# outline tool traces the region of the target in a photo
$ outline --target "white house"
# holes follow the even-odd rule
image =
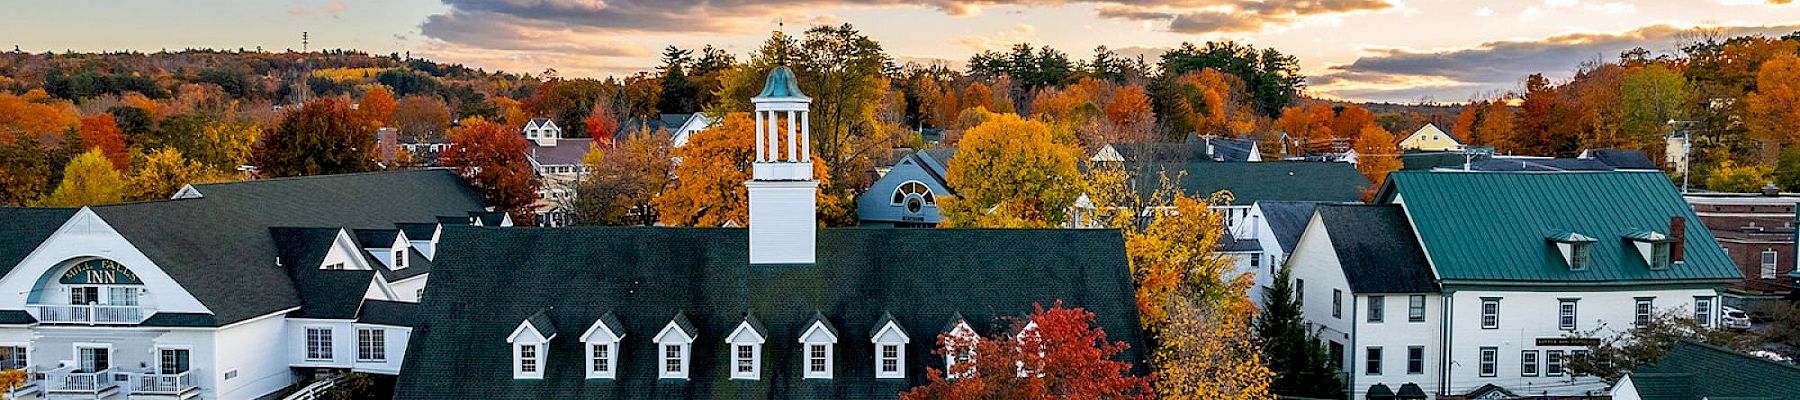
[[[564,138],[562,129],[548,118],[534,118],[520,130],[528,142],[528,158],[543,186],[538,190],[539,200],[533,206],[540,226],[561,226],[572,222],[579,181],[588,168],[581,158],[593,147],[594,138]]]
[[[28,370],[29,382],[17,394],[28,398],[150,398],[253,399],[283,389],[310,372],[360,371],[391,375],[398,372],[419,291],[408,285],[424,285],[436,246],[435,233],[410,237],[400,232],[437,232],[439,217],[465,222],[483,213],[482,198],[450,171],[435,170],[294,178],[192,185],[170,200],[64,209],[0,208],[0,268],[0,331],[0,366]]]
[[[1391,174],[1375,201],[1387,208],[1386,225],[1347,217],[1334,224],[1333,212],[1348,215],[1348,206],[1321,206],[1288,264],[1303,283],[1307,318],[1323,329],[1322,339],[1342,341],[1341,359],[1354,393],[1363,393],[1377,383],[1416,382],[1435,396],[1510,393],[1522,396],[1582,396],[1603,394],[1606,385],[1597,378],[1571,376],[1564,361],[1613,332],[1670,311],[1694,317],[1704,324],[1717,323],[1720,290],[1742,276],[1705,229],[1686,227],[1698,218],[1660,172],[1628,170],[1557,172],[1402,171]],[[1358,276],[1421,262],[1438,290],[1425,293],[1423,283],[1396,293],[1359,284]],[[1406,262],[1357,260],[1346,245],[1391,258],[1416,245],[1421,257]],[[1411,365],[1412,346],[1424,346],[1426,376],[1395,375],[1394,365]],[[1423,320],[1410,322],[1416,296],[1424,296]],[[1382,272],[1373,281],[1394,284],[1399,273]],[[1395,318],[1399,309],[1408,310],[1408,319]]]

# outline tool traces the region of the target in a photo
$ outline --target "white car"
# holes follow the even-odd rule
[[[1751,321],[1748,314],[1739,309],[1732,307],[1723,307],[1721,318],[1721,325],[1726,328],[1737,329],[1749,329],[1751,326]]]

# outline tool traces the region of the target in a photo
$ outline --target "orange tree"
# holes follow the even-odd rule
[[[939,334],[936,353],[948,357],[972,350],[971,362],[956,363],[949,371],[937,368],[927,369],[929,383],[903,393],[899,398],[907,400],[1018,399],[1151,399],[1151,378],[1132,376],[1132,363],[1112,359],[1129,346],[1123,342],[1109,342],[1103,329],[1091,326],[1095,315],[1080,308],[1064,308],[1059,301],[1047,310],[1039,304],[1027,319],[1014,319],[1010,330],[988,338]],[[1027,323],[1036,324],[1028,330]]]
[[[670,154],[682,161],[674,168],[675,184],[649,203],[658,213],[658,221],[665,225],[678,226],[721,226],[731,223],[741,226],[748,225],[748,192],[744,183],[752,178],[751,167],[755,157],[754,139],[755,123],[748,112],[729,114],[716,126],[693,134],[684,146],[674,149]],[[818,202],[821,221],[841,220],[849,213],[850,201],[847,197],[829,196],[821,193]],[[830,181],[825,164],[815,155],[812,159],[814,176],[822,188],[828,186]],[[778,136],[785,140],[786,123],[778,123],[778,128],[784,133]]]
[[[115,169],[124,170],[130,167],[130,157],[126,149],[126,138],[124,134],[117,126],[115,120],[111,114],[102,113],[81,119],[79,132],[82,145],[88,148],[98,148],[107,159],[112,162]]]
[[[477,118],[463,121],[462,126],[449,132],[451,144],[440,156],[444,165],[455,170],[483,193],[489,205],[500,211],[505,211],[522,224],[533,222],[530,206],[537,198],[536,192],[541,186],[527,157],[527,144],[524,138],[506,127]]]

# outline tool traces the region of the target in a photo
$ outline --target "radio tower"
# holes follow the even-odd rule
[[[303,31],[302,36],[303,52],[309,51],[309,32]]]

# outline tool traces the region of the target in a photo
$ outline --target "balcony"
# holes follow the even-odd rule
[[[45,373],[43,383],[45,392],[50,398],[75,397],[89,398],[102,397],[118,390],[119,382],[124,374],[118,373],[110,369],[93,372],[77,372],[72,368],[65,367]]]
[[[130,375],[129,393],[133,398],[146,397],[160,397],[185,398],[197,393],[198,389],[193,380],[194,370],[175,374],[153,374],[149,373],[135,374]]]
[[[127,325],[140,323],[156,312],[153,308],[142,306],[30,304],[28,304],[28,309],[35,311],[35,317],[42,323],[67,323],[97,325]]]

